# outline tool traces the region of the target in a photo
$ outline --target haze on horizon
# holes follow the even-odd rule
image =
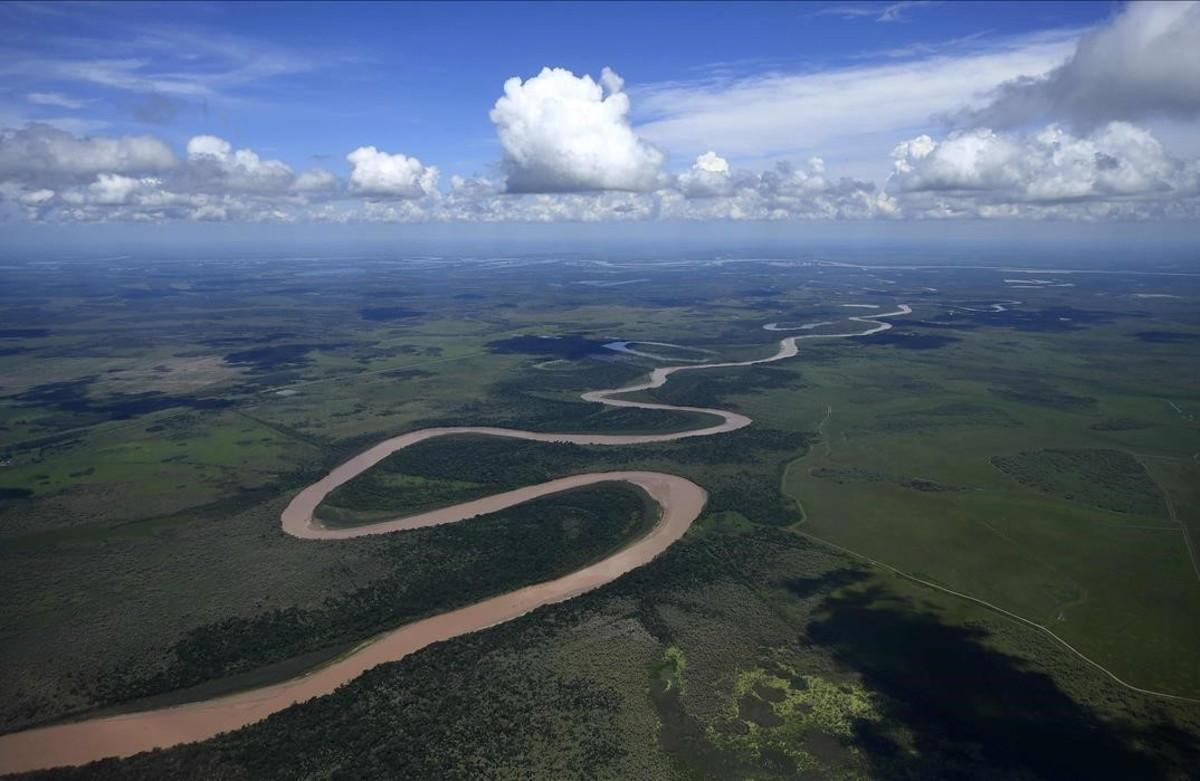
[[[1060,234],[1067,242],[1129,233],[1193,245],[1200,197],[1200,3],[1047,3],[1036,6],[899,2],[741,5],[706,4],[480,5],[465,9],[453,5],[91,4],[8,3],[2,6],[5,90],[0,95],[0,211],[13,246],[74,241],[102,245],[155,237],[161,244],[217,236],[265,241],[292,236],[499,236],[511,239],[569,236],[581,224],[637,223],[633,235],[717,234],[735,222],[734,236],[834,236],[848,223],[869,236],[975,234],[984,244],[1017,234]],[[1013,231],[1011,222],[1055,225]]]
[[[12,2],[0,3],[0,580],[0,777],[160,779],[845,779],[1193,779],[1200,764],[1200,38],[1200,2],[837,0],[825,2]]]

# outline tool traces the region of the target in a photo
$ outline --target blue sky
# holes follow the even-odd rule
[[[635,220],[994,219],[1196,219],[1199,91],[1200,8],[1189,4],[840,2],[819,3],[198,3],[0,3],[0,215],[8,221],[56,224],[135,221],[514,222]]]
[[[46,77],[35,67],[7,77],[5,119],[77,120],[89,131],[117,135],[153,132],[182,146],[194,134],[211,133],[301,167],[367,143],[437,162],[448,172],[481,173],[500,156],[494,130],[487,115],[508,76],[532,77],[546,65],[594,75],[607,65],[623,75],[632,90],[639,84],[699,80],[717,73],[800,72],[896,61],[892,52],[915,46],[937,46],[975,35],[981,40],[1054,30],[1079,30],[1113,15],[1114,3],[1073,2],[1015,6],[1003,3],[979,3],[963,9],[916,6],[903,10],[896,22],[880,23],[873,16],[840,16],[838,9],[882,10],[893,4],[679,3],[430,3],[270,3],[223,4],[119,3],[63,7],[34,4],[4,5],[6,57],[83,62],[116,59],[147,60],[140,72],[176,76],[178,90],[207,90],[209,95],[170,94],[161,90],[114,89],[83,80]],[[57,92],[88,103],[78,111],[22,102],[23,94]],[[204,85],[204,76],[237,70],[241,66],[252,72],[228,85]]]

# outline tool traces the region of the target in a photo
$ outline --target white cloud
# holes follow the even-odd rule
[[[22,129],[0,131],[0,178],[31,182],[53,183],[92,178],[99,173],[124,173],[129,174],[150,173],[168,170],[178,163],[167,144],[151,136],[100,137],[79,137],[45,124],[32,124]]]
[[[19,79],[36,86],[46,83],[84,85],[90,90],[98,89],[182,99],[204,99],[208,102],[230,104],[254,98],[239,94],[240,89],[294,74],[344,65],[351,57],[332,49],[294,48],[281,46],[268,38],[249,38],[193,23],[182,27],[163,24],[140,24],[130,16],[120,27],[122,34],[117,57],[105,24],[76,25],[70,37],[38,28],[16,26],[6,41],[5,57],[0,58],[0,77],[9,82]],[[75,16],[88,13],[82,6],[72,9]]]
[[[0,201],[21,204],[28,219],[55,221],[218,219],[241,220],[288,219],[315,199],[328,197],[337,190],[337,179],[332,173],[315,168],[296,178],[289,166],[277,160],[264,160],[251,149],[234,150],[227,140],[208,135],[191,138],[184,161],[180,162],[162,141],[148,136],[128,138],[80,138],[48,126],[38,125],[0,134]]]
[[[1042,75],[1032,72],[998,87],[991,104],[963,115],[963,123],[1005,127],[1037,120],[1066,120],[1088,129],[1112,120],[1136,120],[1159,116],[1193,118],[1200,116],[1200,2],[1131,2],[1112,22],[1083,36],[1071,57],[1059,67]]]
[[[450,186],[452,195],[476,198],[480,197],[496,195],[505,191],[503,182],[481,177],[464,177],[455,175],[450,177]]]
[[[699,156],[693,165],[694,170],[706,173],[725,175],[730,174],[730,167],[729,162],[711,150]]]
[[[671,220],[798,220],[885,216],[897,215],[896,201],[870,184],[844,178],[833,180],[826,176],[822,162],[815,159],[802,168],[781,164],[764,173],[735,170],[715,153],[703,155],[689,174],[717,177],[720,194],[709,189],[698,193],[695,182],[679,182],[651,192],[604,191],[581,193],[510,194],[497,192],[496,183],[483,179],[452,179],[450,193],[440,198],[428,198],[396,204],[369,203],[362,209],[338,209],[322,206],[319,210],[320,219],[349,221],[358,219],[389,222],[518,222]]]
[[[780,163],[760,176],[755,191],[761,201],[760,208],[774,219],[785,219],[793,215],[811,218],[887,217],[899,215],[899,206],[888,194],[879,192],[873,183],[861,181],[846,177],[831,179],[826,173],[824,161],[819,158],[811,158],[805,167],[797,167],[787,163]]]
[[[812,154],[869,167],[885,157],[898,136],[928,127],[931,117],[985,104],[987,91],[1022,75],[1043,73],[1062,63],[1071,53],[1078,34],[1068,31],[1053,32],[1001,40],[973,39],[964,43],[970,47],[965,53],[801,73],[769,73],[743,78],[723,78],[655,84],[635,90],[639,134],[675,154],[690,157],[715,147],[734,160],[756,160],[808,156]]]
[[[612,190],[647,191],[658,187],[662,178],[663,153],[637,136],[629,124],[630,103],[619,76],[605,67],[597,84],[589,75],[577,76],[563,68],[544,68],[538,75],[523,81],[515,76],[504,83],[504,94],[489,113],[504,151],[507,191],[514,193],[552,193]]]
[[[232,147],[228,141],[212,135],[203,135],[191,138],[187,145],[187,153],[189,161],[212,159],[223,162],[229,159],[232,154]]]
[[[407,198],[418,198],[435,192],[438,176],[438,168],[424,165],[419,159],[401,154],[390,154],[379,150],[372,146],[363,146],[349,153],[346,158],[353,166],[350,178],[350,190],[355,193],[370,197]]]
[[[338,185],[338,178],[332,173],[323,169],[311,169],[303,172],[298,176],[292,186],[295,191],[315,193],[336,190]]]
[[[72,98],[57,92],[35,93],[26,94],[26,99],[31,103],[38,105],[55,107],[69,109],[73,110],[81,108],[86,105],[85,101]]]
[[[914,8],[939,4],[930,0],[903,0],[886,6],[857,4],[851,5],[837,5],[824,7],[814,13],[819,16],[830,15],[850,19],[869,18],[879,22],[895,22],[905,20],[907,12]]]
[[[711,197],[730,194],[733,186],[729,162],[711,150],[698,156],[690,170],[677,177],[678,189],[690,198]]]
[[[194,136],[187,144],[188,170],[196,187],[225,191],[258,192],[279,192],[287,190],[293,183],[294,175],[290,167],[278,160],[262,160],[254,151],[247,149],[234,150],[228,141],[212,135]]]
[[[102,205],[117,205],[129,203],[133,195],[140,191],[156,189],[161,185],[161,180],[152,177],[136,178],[113,174],[100,174],[95,181],[82,192],[69,193],[63,198],[72,203],[88,203]]]
[[[225,221],[229,219],[229,213],[226,207],[216,204],[204,204],[193,211],[189,218],[196,221]]]
[[[40,128],[34,135],[39,142],[51,138],[57,151],[85,149],[121,170],[94,170],[97,162],[80,163],[81,155],[64,153],[47,157],[56,163],[0,172],[0,216],[46,221],[297,220],[428,222],[518,222],[668,220],[804,220],[955,217],[1098,219],[1200,218],[1200,161],[1183,161],[1169,155],[1149,131],[1126,123],[1112,123],[1088,134],[1074,134],[1054,124],[1031,136],[981,129],[953,132],[938,140],[922,133],[894,147],[892,173],[882,190],[870,182],[831,173],[842,169],[815,157],[801,166],[781,161],[761,171],[738,166],[710,149],[697,156],[690,168],[675,176],[658,173],[655,189],[513,194],[495,178],[452,176],[446,193],[437,190],[438,170],[410,157],[363,146],[346,156],[353,167],[347,188],[329,171],[314,168],[296,176],[288,166],[214,136],[192,137],[184,160],[157,172],[128,162],[138,155],[111,153],[121,139],[80,139],[50,128]],[[0,162],[13,160],[14,149],[0,144]],[[614,75],[608,77],[613,89],[621,88]]]
[[[56,194],[54,190],[46,189],[41,189],[22,193],[18,197],[19,201],[24,205],[29,206],[39,206],[48,202],[54,198]]]
[[[1003,134],[985,128],[954,132],[938,143],[926,134],[902,143],[893,151],[894,171],[886,187],[917,212],[993,214],[1015,215],[1048,213],[1064,214],[1072,210],[1085,217],[1101,213],[1137,213],[1194,212],[1200,189],[1200,161],[1183,162],[1169,156],[1150,132],[1126,123],[1114,122],[1085,136],[1076,136],[1053,124],[1035,135]],[[1094,204],[1108,204],[1104,209],[1094,208]]]
[[[894,3],[885,7],[877,19],[880,22],[893,22],[903,20],[908,11],[914,8],[940,4],[931,0],[904,0],[901,2]]]

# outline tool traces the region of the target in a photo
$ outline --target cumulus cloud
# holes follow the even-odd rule
[[[731,192],[733,185],[730,163],[711,150],[698,156],[690,169],[677,177],[678,188],[687,196],[694,198],[727,195]]]
[[[161,184],[161,180],[153,177],[134,178],[116,174],[100,174],[95,181],[85,188],[66,193],[63,197],[66,202],[76,204],[121,205],[130,203],[135,193],[156,190]]]
[[[351,192],[370,197],[410,199],[423,197],[436,191],[438,172],[436,167],[424,165],[419,159],[401,154],[390,154],[379,150],[373,146],[365,146],[356,149],[345,157],[353,166],[349,181]]]
[[[290,167],[278,160],[262,160],[257,153],[247,149],[234,150],[228,141],[212,135],[194,136],[187,144],[188,171],[194,184],[199,187],[224,191],[247,192],[283,192],[293,184],[294,175]]]
[[[185,158],[179,161],[163,142],[152,137],[82,138],[40,124],[0,134],[0,202],[20,204],[25,218],[54,221],[213,219],[243,220],[288,219],[314,201],[331,197],[337,192],[338,178],[328,171],[313,169],[298,176],[282,161],[264,159],[251,149],[235,149],[227,140],[211,135],[194,136],[187,144]]]
[[[39,206],[49,201],[54,198],[56,194],[54,190],[46,189],[40,189],[21,193],[18,196],[19,201],[24,205],[29,206]]]
[[[311,169],[303,172],[298,176],[293,184],[292,189],[298,192],[316,193],[336,190],[339,182],[335,174],[323,169]]]
[[[618,190],[636,192],[653,190],[661,184],[664,154],[634,133],[629,121],[630,102],[621,78],[605,67],[598,83],[588,75],[578,76],[563,68],[544,68],[538,75],[523,81],[515,76],[504,83],[504,94],[489,113],[503,148],[508,193],[555,193]]]
[[[450,178],[451,194],[464,197],[482,197],[496,195],[504,191],[504,183],[484,177],[464,177],[455,175]]]
[[[653,189],[639,191],[612,189],[581,192],[512,193],[501,178],[451,176],[446,191],[438,190],[438,170],[414,158],[362,146],[346,156],[352,168],[347,187],[332,172],[314,168],[295,175],[290,167],[215,136],[197,136],[188,141],[184,158],[131,154],[128,139],[89,139],[41,127],[34,136],[52,139],[55,153],[15,168],[13,146],[0,149],[0,216],[48,221],[311,220],[413,222],[513,222],[669,220],[805,220],[934,217],[1088,218],[1200,218],[1200,162],[1171,157],[1149,131],[1127,123],[1113,122],[1083,135],[1054,124],[1028,136],[983,128],[951,132],[940,139],[921,134],[894,146],[891,175],[882,189],[871,182],[833,173],[816,156],[801,164],[780,162],[764,170],[740,167],[711,149],[697,156],[690,167],[674,176],[657,172]],[[614,73],[603,76],[605,91],[624,88]],[[100,160],[63,152],[84,149]],[[4,141],[18,137],[18,131],[3,134]]]
[[[846,177],[831,178],[826,172],[824,160],[814,157],[801,167],[784,161],[764,171],[758,172],[733,168],[727,160],[710,151],[699,156],[691,168],[677,177],[675,192],[664,194],[664,200],[672,204],[665,210],[674,216],[689,219],[761,219],[766,220],[871,217],[889,217],[898,214],[898,205],[888,194],[879,192],[873,183]],[[673,195],[683,196],[684,202],[679,202]]]
[[[819,158],[813,158],[802,168],[783,162],[762,174],[756,190],[762,199],[762,208],[775,219],[781,219],[795,213],[810,218],[855,218],[896,216],[899,212],[899,206],[888,194],[879,192],[873,183],[846,177],[832,178],[826,173],[824,161]]]
[[[846,178],[828,178],[822,162],[816,158],[803,167],[780,164],[765,172],[737,170],[715,153],[701,155],[690,171],[660,189],[648,192],[602,191],[579,193],[512,194],[498,191],[498,183],[486,179],[453,177],[448,195],[399,203],[369,203],[362,209],[320,208],[320,219],[347,221],[358,219],[389,222],[514,222],[674,220],[795,220],[884,217],[897,214],[897,202],[871,184]]]
[[[1200,161],[1183,162],[1168,155],[1150,132],[1127,123],[1113,122],[1085,136],[1075,136],[1055,124],[1033,135],[1004,134],[985,128],[954,132],[938,143],[926,134],[897,145],[893,153],[893,171],[886,189],[905,198],[915,210],[930,212],[1019,215],[1021,208],[1030,213],[1063,213],[1080,204],[1108,204],[1107,209],[1077,208],[1082,217],[1113,210],[1127,215],[1135,207],[1143,212],[1195,210],[1195,200],[1200,191]]]
[[[1045,119],[1065,120],[1084,128],[1093,128],[1112,120],[1135,120],[1159,116],[1188,119],[1200,116],[1200,2],[1131,2],[1112,22],[1084,36],[1067,62],[1043,75],[1024,76],[1000,85],[989,105],[960,115],[961,124],[1008,127]]]
[[[100,173],[138,174],[159,172],[173,168],[178,162],[169,147],[159,139],[149,136],[99,137],[79,137],[46,124],[34,123],[22,129],[0,131],[0,178],[26,182],[59,183],[89,179]]]

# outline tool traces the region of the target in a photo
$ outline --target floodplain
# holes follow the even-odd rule
[[[0,726],[5,732],[192,701],[296,677],[395,627],[574,571],[645,535],[657,512],[638,491],[616,482],[573,491],[456,524],[324,543],[284,535],[278,518],[293,494],[382,439],[429,426],[491,426],[552,433],[659,434],[714,425],[712,415],[588,404],[581,393],[636,383],[661,366],[763,359],[787,336],[865,330],[849,319],[911,306],[891,330],[860,337],[803,340],[785,362],[681,373],[629,399],[737,412],[754,423],[718,436],[612,447],[455,435],[403,449],[327,496],[315,516],[329,527],[350,528],[588,471],[647,470],[679,475],[705,488],[709,503],[686,536],[649,564],[583,596],[377,667],[338,691],[212,741],[50,773],[46,777],[290,777],[295,774],[366,777],[568,776],[826,778],[1186,777],[1200,761],[1200,426],[1200,275],[1175,267],[1125,264],[1130,273],[1054,273],[1062,286],[1021,286],[1026,261],[1001,268],[906,267],[878,257],[834,262],[814,257],[638,259],[559,256],[519,258],[218,259],[8,262],[0,305],[0,563],[4,576]]]

